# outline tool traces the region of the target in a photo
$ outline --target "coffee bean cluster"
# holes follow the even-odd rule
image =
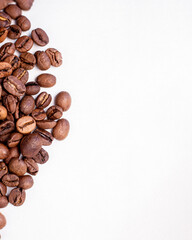
[[[49,48],[45,51],[38,51],[34,53],[29,52],[34,44],[41,46],[46,46],[49,42],[49,37],[43,29],[39,28],[32,30],[30,37],[22,33],[30,29],[31,25],[30,20],[22,14],[22,10],[30,10],[34,0],[0,0],[0,44],[0,76],[0,208],[6,207],[9,203],[15,206],[20,206],[25,202],[26,194],[26,190],[32,187],[34,182],[32,176],[35,176],[39,170],[38,164],[43,164],[47,162],[49,158],[48,152],[42,147],[51,145],[54,139],[62,140],[67,137],[69,130],[69,123],[66,119],[62,118],[63,112],[69,110],[71,103],[71,98],[68,92],[63,91],[58,94],[55,99],[55,105],[50,106],[53,97],[46,91],[40,92],[41,87],[46,88],[53,87],[56,83],[56,77],[49,73],[43,73],[37,77],[34,81],[29,81],[29,70],[31,70],[36,66],[42,71],[48,70],[51,66],[58,67],[62,64],[62,56],[60,52],[54,48]],[[6,225],[6,219],[0,212],[0,230]],[[16,41],[10,42],[2,43],[8,38]],[[8,192],[8,188],[11,188]]]

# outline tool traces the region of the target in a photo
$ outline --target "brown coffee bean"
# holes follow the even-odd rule
[[[60,140],[64,140],[68,135],[70,127],[68,120],[64,119],[60,119],[60,121],[59,119],[56,125],[53,129],[52,134],[55,139]]]
[[[7,197],[5,196],[0,196],[0,208],[5,208],[8,204],[9,203]]]
[[[16,77],[20,80],[25,84],[28,80],[29,79],[29,75],[28,71],[22,68],[17,68],[13,73],[12,75]]]
[[[18,147],[16,146],[17,147],[13,147],[9,149],[9,153],[8,157],[4,159],[4,161],[7,165],[9,163],[12,158],[17,158],[21,155],[20,154]]]
[[[12,114],[15,113],[16,110],[17,98],[10,94],[9,94],[3,97],[3,103],[6,108],[8,111],[8,112]]]
[[[8,198],[10,203],[14,205],[15,206],[20,206],[24,203],[26,196],[25,190],[20,188],[16,188],[12,190],[11,190],[10,194]]]
[[[17,25],[11,25],[9,29],[8,34],[7,36],[11,39],[18,39],[21,35],[22,31],[20,27]]]
[[[3,184],[4,184],[9,187],[15,187],[19,185],[19,177],[17,175],[13,174],[7,174],[3,176],[2,180]]]
[[[33,179],[30,175],[26,175],[19,178],[19,186],[18,187],[26,190],[31,188],[32,187],[34,183]]]
[[[36,162],[40,164],[43,164],[47,162],[49,158],[49,155],[47,151],[42,148],[41,149],[37,155],[32,158],[36,161],[34,162]]]
[[[26,94],[29,95],[37,95],[35,94],[39,93],[40,89],[40,86],[35,82],[28,82],[26,85]]]
[[[12,67],[9,63],[5,62],[0,62],[0,78],[3,78],[11,75],[12,71]]]
[[[8,34],[8,32],[7,28],[1,27],[0,30],[0,43],[4,41],[6,38]]]
[[[7,14],[3,12],[0,12],[0,27],[6,27],[6,28],[10,26],[11,22],[11,17]]]
[[[50,58],[51,64],[51,65],[55,67],[59,67],[62,63],[62,57],[61,53],[57,50],[53,48],[50,48],[46,50],[46,52],[49,58]]]
[[[30,37],[26,36],[21,36],[23,37],[18,38],[16,42],[15,41],[15,46],[18,51],[22,53],[29,51],[32,47],[33,45],[33,41]]]
[[[29,96],[25,95],[21,101],[20,104],[20,111],[26,115],[28,115],[32,112],[35,107],[35,101],[33,97],[31,96]]]
[[[21,140],[20,147],[22,155],[28,158],[30,158],[37,155],[40,150],[42,146],[42,144],[41,139],[37,133],[33,133],[28,135],[27,135]]]
[[[45,129],[51,129],[55,127],[57,123],[55,121],[51,120],[44,120],[40,121],[37,121],[36,123],[38,128]]]
[[[31,158],[24,158],[24,162],[26,163],[27,167],[27,172],[32,175],[37,175],[37,174],[39,170],[39,168],[36,162]]]
[[[15,45],[13,43],[9,42],[1,46],[0,51],[0,60],[3,61],[3,59],[10,55],[14,54],[15,50]]]
[[[6,225],[6,220],[5,216],[1,213],[0,214],[0,229],[3,229]]]
[[[32,132],[36,127],[36,121],[30,116],[25,116],[20,118],[19,118],[16,123],[16,125],[17,131],[23,134],[28,134]]]
[[[7,142],[10,136],[10,133],[3,135],[0,136],[0,142],[5,143]]]
[[[52,99],[51,95],[45,92],[41,92],[43,93],[40,93],[36,99],[36,104],[37,108],[46,108],[50,103]]]
[[[18,176],[23,176],[27,171],[27,166],[23,160],[18,158],[12,158],[9,163],[9,166],[8,167],[10,172],[17,175]]]
[[[0,162],[0,179],[6,174],[8,173],[8,168],[4,162]]]
[[[20,111],[19,110],[20,108],[19,107],[20,103],[18,102],[16,106],[15,115],[14,113],[15,120],[19,119],[20,115]]]
[[[23,10],[30,10],[31,6],[32,7],[34,0],[15,0],[18,6]]]
[[[23,136],[23,134],[16,132],[15,132],[11,134],[7,143],[8,147],[11,148],[16,147],[20,142]]]
[[[51,64],[50,60],[47,54],[43,51],[37,51],[35,54],[37,66],[40,70],[48,70],[50,68]]]
[[[0,143],[0,159],[4,159],[8,157],[9,153],[9,150],[4,144]]]
[[[63,110],[64,111],[66,111],[70,108],[71,104],[71,97],[69,93],[65,91],[60,92],[56,97],[55,102],[56,105],[61,107]]]
[[[38,133],[41,138],[42,144],[43,146],[47,146],[51,145],[54,139],[52,135],[52,134],[47,131],[43,129],[37,129],[36,128],[35,133]]]
[[[49,43],[49,39],[46,33],[43,29],[39,28],[38,28],[34,30],[33,30],[31,35],[33,40],[36,44],[40,46],[44,46],[48,44]]]
[[[22,11],[21,10],[18,6],[14,4],[11,4],[7,6],[4,10],[12,19],[16,19],[17,18],[21,15]]]
[[[7,192],[7,188],[1,181],[0,183],[0,196],[5,196]]]
[[[63,111],[61,107],[54,105],[56,106],[53,106],[49,107],[46,113],[47,114],[47,118],[51,120],[55,120],[61,118],[63,114]]]
[[[33,110],[31,116],[32,114],[32,116],[36,121],[40,121],[45,119],[46,118],[46,114],[44,110],[43,109],[39,109],[37,108]]]
[[[24,52],[26,53],[23,53],[20,55],[21,67],[27,70],[29,70],[33,69],[36,63],[36,59],[34,55],[28,52]]]
[[[4,57],[4,62],[5,62],[9,63],[12,67],[12,71],[13,71],[19,67],[20,65],[20,60],[18,56],[14,55],[11,55],[9,56],[5,58]]]
[[[14,122],[10,121],[5,121],[1,123],[0,124],[0,136],[7,134],[11,132],[15,129],[15,125]]]
[[[2,10],[8,6],[8,4],[12,2],[12,0],[1,0],[0,3],[0,10]]]
[[[20,16],[17,20],[17,24],[22,30],[23,31],[27,31],[31,28],[31,24],[28,18],[24,16]]]
[[[7,109],[3,106],[1,104],[0,109],[0,120],[2,120],[6,119],[7,115]]]
[[[23,96],[25,94],[26,88],[24,84],[19,80],[16,77],[12,76],[8,76],[8,77],[4,79],[3,84],[4,87],[8,92],[14,96],[19,97]]]
[[[42,87],[46,88],[53,87],[56,83],[56,77],[53,75],[52,74],[48,74],[44,73],[44,74],[39,75],[36,80],[38,84]]]

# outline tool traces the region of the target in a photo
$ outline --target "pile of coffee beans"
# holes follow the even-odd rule
[[[67,137],[69,130],[69,123],[66,119],[62,118],[63,112],[69,110],[71,103],[71,98],[68,92],[65,91],[59,92],[55,99],[55,105],[50,106],[53,97],[46,91],[40,92],[41,87],[46,88],[53,87],[56,83],[56,77],[49,73],[43,73],[37,77],[34,81],[29,81],[29,70],[31,70],[36,66],[41,70],[48,70],[51,66],[58,67],[62,64],[62,56],[60,52],[54,48],[49,48],[45,51],[38,51],[33,54],[29,52],[33,45],[46,46],[49,42],[49,37],[42,28],[33,29],[30,36],[21,34],[30,29],[31,25],[30,21],[26,16],[22,15],[22,10],[29,10],[32,6],[34,0],[0,0],[0,43],[2,43],[8,38],[14,40],[0,45],[0,208],[6,207],[9,203],[15,206],[20,206],[25,202],[26,194],[26,190],[32,187],[34,182],[31,175],[35,176],[39,170],[38,164],[43,164],[47,162],[49,158],[48,152],[42,147],[51,145],[54,139],[62,140]],[[6,219],[0,212],[0,230],[6,225]]]

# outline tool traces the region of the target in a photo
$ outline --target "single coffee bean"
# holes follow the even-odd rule
[[[19,119],[20,115],[20,109],[19,105],[20,107],[20,102],[18,102],[16,106],[16,108],[14,116],[15,120]]]
[[[28,52],[24,52],[26,53],[23,53],[20,55],[21,67],[27,70],[29,70],[33,69],[36,63],[36,59],[34,55]]]
[[[10,136],[10,133],[2,135],[0,137],[0,142],[5,143],[7,142]]]
[[[17,25],[11,25],[8,32],[8,37],[11,39],[18,39],[21,35],[22,31],[20,27]]]
[[[3,59],[10,55],[14,54],[15,50],[15,45],[13,43],[9,42],[1,46],[0,51],[0,60],[3,61]]]
[[[57,123],[55,121],[51,120],[44,120],[40,121],[37,121],[36,123],[38,128],[45,129],[51,129],[55,127]]]
[[[37,108],[46,108],[50,103],[52,99],[51,95],[45,92],[41,92],[43,93],[40,93],[36,99],[36,104]]]
[[[10,172],[17,175],[18,176],[23,176],[27,171],[27,166],[23,160],[18,158],[12,158],[9,163],[9,166],[8,167]]]
[[[34,0],[15,0],[18,6],[23,10],[30,10],[31,6],[32,7]]]
[[[19,16],[21,17],[17,18],[17,24],[22,30],[23,31],[27,31],[31,28],[31,24],[28,18],[24,16]]]
[[[1,27],[0,30],[0,43],[2,43],[6,38],[8,34],[8,32],[7,28]]]
[[[26,88],[24,84],[19,80],[16,77],[12,76],[8,76],[8,77],[4,79],[3,84],[4,87],[8,92],[14,96],[19,97],[23,96],[25,94]]]
[[[40,150],[42,146],[42,144],[41,139],[37,133],[33,133],[28,135],[27,135],[21,140],[20,147],[21,152],[23,156],[30,158],[37,155]]]
[[[2,120],[6,119],[7,115],[7,109],[3,106],[1,104],[0,109],[0,120]]]
[[[69,93],[65,91],[60,92],[56,97],[55,102],[56,105],[61,107],[63,110],[64,111],[66,111],[70,108],[71,104],[71,97]]]
[[[41,138],[42,144],[43,146],[47,146],[51,145],[54,139],[52,135],[52,134],[47,131],[43,129],[37,129],[36,128],[35,133],[38,133]]]
[[[11,191],[8,198],[10,203],[14,205],[15,206],[20,206],[24,203],[26,196],[25,190],[20,188],[16,188],[12,190]]]
[[[22,53],[29,51],[32,47],[33,45],[33,41],[30,37],[26,36],[21,36],[23,37],[18,38],[16,42],[15,41],[15,46],[18,51]]]
[[[9,55],[11,56],[7,56],[4,60],[4,62],[5,62],[9,63],[12,67],[12,71],[13,71],[19,67],[20,65],[20,60],[18,56],[14,55]]]
[[[44,110],[43,109],[39,109],[37,108],[33,110],[31,115],[36,121],[40,121],[45,119],[46,118],[46,114]]]
[[[8,121],[5,121],[1,123],[0,124],[0,136],[7,134],[11,132],[15,129],[15,125],[14,122],[10,121],[6,120]]]
[[[7,166],[4,162],[0,162],[0,179],[6,174],[8,173],[8,167]]]
[[[13,174],[7,174],[3,176],[2,180],[3,184],[4,184],[9,187],[15,187],[19,185],[19,177],[17,175]]]
[[[30,175],[26,175],[19,178],[19,186],[18,187],[26,190],[31,188],[32,187],[34,183],[33,179]]]
[[[35,107],[35,101],[33,97],[31,96],[29,96],[25,95],[21,101],[20,104],[20,111],[26,115],[28,115],[32,112]]]
[[[48,70],[50,68],[51,64],[50,60],[47,54],[43,51],[38,51],[35,53],[36,61],[37,65],[40,70]]]
[[[64,140],[68,135],[70,127],[68,120],[64,119],[59,119],[61,120],[58,120],[56,125],[53,129],[52,134],[55,139],[60,140]]]
[[[0,208],[5,208],[8,204],[9,203],[7,197],[5,196],[0,196]]]
[[[35,94],[39,93],[40,89],[40,86],[35,82],[28,82],[26,85],[26,94],[29,95],[37,95]]]
[[[4,161],[7,165],[9,163],[12,158],[19,158],[20,154],[18,147],[16,146],[17,147],[13,147],[9,149],[9,153],[8,157],[4,159]]]
[[[38,84],[42,87],[46,88],[53,87],[56,83],[56,77],[53,75],[52,74],[48,74],[44,73],[44,74],[39,75],[36,80]]]
[[[25,84],[28,80],[29,79],[29,75],[28,71],[22,68],[17,68],[13,73],[12,75],[16,77],[22,82]]]
[[[16,132],[15,132],[11,134],[8,141],[7,142],[8,147],[11,148],[16,147],[20,142],[23,136],[23,134]]]
[[[1,213],[0,214],[0,229],[3,229],[6,225],[6,220],[5,216]]]
[[[7,14],[3,12],[0,12],[0,27],[5,27],[6,28],[10,26],[11,22],[11,17]]]
[[[16,110],[17,98],[10,94],[9,94],[3,97],[3,103],[6,108],[8,112],[12,114],[15,113]]]
[[[31,158],[24,158],[24,162],[26,163],[27,167],[27,172],[32,175],[37,175],[37,174],[39,170],[38,164]]]
[[[46,113],[47,113],[47,118],[51,120],[55,120],[61,118],[63,114],[63,111],[61,107],[54,105],[56,106],[53,106],[49,107]]]
[[[33,40],[36,44],[40,46],[44,46],[48,44],[49,43],[49,39],[46,33],[43,29],[39,28],[38,28],[34,30],[33,30],[31,35]]]
[[[40,164],[43,164],[47,162],[49,158],[49,155],[47,151],[42,148],[41,149],[37,155],[32,158],[36,161],[34,162],[36,162]]]
[[[0,78],[3,78],[11,75],[12,71],[12,67],[9,63],[5,62],[0,62]]]
[[[12,19],[16,19],[17,18],[21,15],[22,11],[21,10],[18,6],[14,4],[11,4],[7,6],[4,10]]]
[[[16,125],[17,131],[21,133],[22,134],[28,134],[33,131],[36,127],[36,121],[30,116],[26,116],[19,118],[16,123]]]
[[[55,67],[59,67],[62,63],[62,57],[61,53],[57,50],[53,48],[50,48],[46,50],[46,52],[49,58],[50,58],[51,64],[51,65]]]
[[[0,183],[0,196],[5,196],[7,192],[7,188],[1,181]]]
[[[4,144],[0,143],[0,159],[4,159],[8,157],[9,153],[9,150]]]

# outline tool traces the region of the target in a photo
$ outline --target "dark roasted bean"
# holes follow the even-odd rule
[[[0,124],[0,136],[7,134],[11,132],[15,129],[15,125],[14,122],[10,121],[6,120],[8,121],[5,121],[1,123]]]
[[[8,32],[8,37],[11,39],[18,39],[21,35],[22,31],[20,27],[17,25],[11,25]]]
[[[29,70],[33,69],[36,63],[36,59],[34,55],[28,52],[24,52],[26,53],[23,53],[20,55],[21,67],[27,70]]]
[[[26,88],[24,84],[19,80],[15,77],[14,76],[10,76],[6,78],[5,78],[3,82],[3,85],[6,90],[11,94],[17,97],[20,97],[24,95],[26,90]]]
[[[49,155],[47,151],[42,148],[41,149],[37,155],[32,158],[36,161],[34,162],[36,162],[40,164],[43,164],[47,162],[49,158]]]

